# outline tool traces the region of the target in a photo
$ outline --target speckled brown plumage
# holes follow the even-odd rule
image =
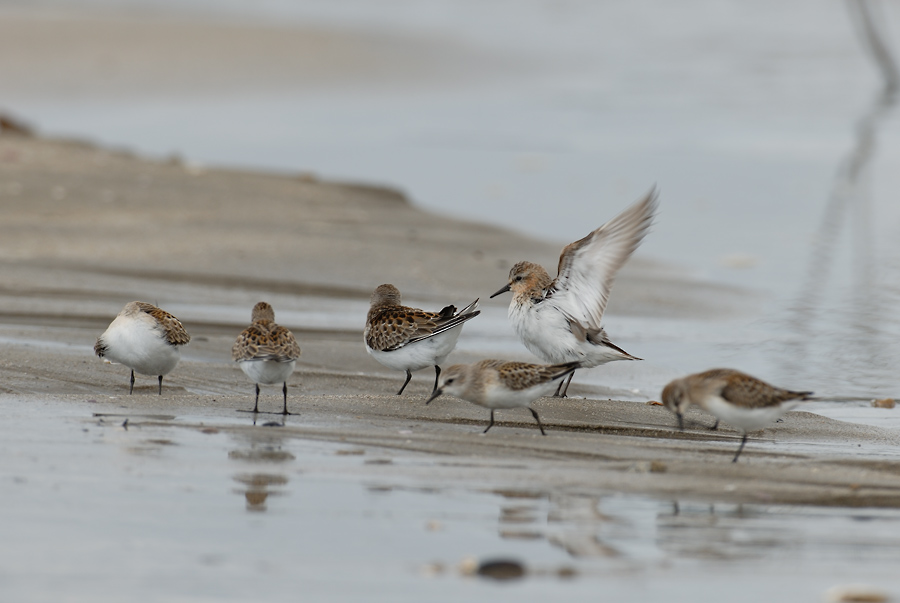
[[[677,416],[679,428],[684,429],[684,412],[693,404],[716,416],[717,420],[712,429],[717,427],[720,420],[737,428],[743,432],[741,443],[732,461],[737,462],[747,440],[748,432],[764,428],[802,401],[812,399],[812,392],[788,390],[776,387],[745,373],[732,369],[714,369],[673,380],[663,388],[662,403]]]
[[[436,335],[454,327],[480,314],[479,310],[471,311],[477,301],[457,314],[455,306],[447,306],[437,313],[400,305],[400,292],[392,285],[380,285],[373,296],[372,305],[368,313],[364,335],[366,344],[373,350],[382,351],[391,351],[411,343]]]
[[[185,329],[180,321],[173,315],[149,303],[137,301],[133,302],[141,312],[148,314],[153,317],[164,330],[166,339],[171,345],[184,345],[190,342],[190,336]]]
[[[745,373],[732,369],[719,369],[710,370],[690,376],[696,381],[695,388],[715,391],[726,401],[743,408],[765,408],[781,404],[789,400],[809,398],[813,392],[794,391],[776,387]]]
[[[514,391],[523,390],[545,383],[573,371],[578,367],[578,363],[570,363],[555,365],[545,365],[514,361],[487,359],[476,363],[475,374],[482,375],[487,374],[486,369],[494,369],[498,379],[502,385]]]
[[[253,322],[239,335],[232,348],[232,357],[234,361],[251,360],[273,360],[279,362],[287,362],[300,358],[301,350],[291,330],[274,323],[274,310],[267,302],[259,302],[253,309],[252,318]]]

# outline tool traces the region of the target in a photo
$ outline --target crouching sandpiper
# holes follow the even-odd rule
[[[480,406],[490,409],[490,421],[483,433],[487,432],[494,424],[494,413],[495,409],[528,408],[538,424],[542,435],[546,435],[538,414],[530,405],[533,401],[554,391],[558,386],[562,379],[580,367],[578,361],[554,365],[543,365],[491,359],[487,359],[473,364],[463,365],[453,365],[446,370],[439,380],[439,384],[428,400],[426,404],[443,394],[448,394],[465,400]]]
[[[390,284],[383,284],[376,288],[372,296],[364,333],[364,340],[367,352],[380,363],[389,368],[406,372],[406,380],[396,395],[401,395],[412,377],[412,371],[434,366],[436,374],[434,387],[436,388],[441,371],[440,366],[455,347],[463,325],[467,321],[479,315],[480,311],[476,310],[478,299],[458,312],[455,306],[450,305],[435,313],[401,305],[401,295],[398,289]]]
[[[679,428],[684,429],[683,414],[690,405],[694,404],[742,431],[742,441],[732,461],[736,462],[747,440],[748,432],[764,428],[803,401],[811,399],[812,391],[793,391],[775,387],[759,379],[733,369],[713,369],[671,381],[662,391],[662,403],[678,417]]]

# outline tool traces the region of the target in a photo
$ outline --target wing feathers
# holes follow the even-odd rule
[[[481,313],[473,308],[477,307],[478,299],[454,315],[447,311],[451,306],[438,313],[402,306],[390,306],[374,313],[367,321],[366,336],[367,345],[372,349],[382,351],[393,351],[406,345],[432,337],[454,328]]]
[[[590,329],[599,329],[615,275],[639,245],[648,231],[658,204],[655,187],[648,195],[585,237],[565,247],[560,257],[557,277],[550,286],[547,298],[570,319],[579,323]]]

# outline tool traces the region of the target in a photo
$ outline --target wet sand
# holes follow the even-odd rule
[[[416,374],[405,397],[393,396],[403,376],[383,369],[366,355],[360,337],[368,293],[382,281],[396,284],[408,299],[436,306],[485,298],[504,282],[510,263],[525,257],[552,266],[560,247],[495,228],[431,215],[414,207],[396,190],[317,181],[313,176],[199,169],[176,161],[152,161],[87,144],[0,135],[0,202],[5,209],[0,231],[0,339],[0,385],[6,405],[33,404],[47,399],[69,402],[80,411],[129,417],[132,428],[161,425],[147,413],[176,416],[175,429],[217,429],[237,433],[261,429],[236,410],[252,407],[252,386],[230,361],[230,346],[256,300],[267,299],[278,309],[300,312],[311,304],[331,308],[330,318],[298,324],[280,320],[296,333],[304,353],[289,383],[291,415],[278,430],[278,437],[331,442],[377,449],[399,457],[424,455],[441,461],[438,468],[395,465],[373,469],[415,479],[417,470],[464,487],[529,491],[630,492],[687,500],[900,507],[900,464],[887,453],[900,439],[894,431],[840,422],[805,412],[789,413],[783,422],[752,436],[739,463],[730,463],[740,436],[728,428],[712,433],[700,425],[681,433],[665,408],[631,401],[607,400],[585,385],[572,385],[577,398],[536,402],[549,436],[541,437],[525,411],[498,411],[498,424],[484,436],[488,411],[447,397],[424,406],[433,376],[428,370]],[[134,396],[126,396],[127,371],[94,358],[90,347],[121,306],[133,299],[151,300],[179,315],[193,338],[180,365],[164,380],[164,396],[155,395],[156,379],[139,378]],[[643,315],[694,316],[732,298],[729,289],[696,291],[694,283],[639,257],[627,266],[616,285],[614,307]],[[271,388],[261,397],[261,407],[281,408],[277,393]],[[470,361],[479,355],[457,351],[451,361]],[[690,418],[707,425],[711,420],[695,411]],[[484,306],[502,308],[509,300],[493,300]],[[259,422],[281,419],[279,415],[261,415]]]

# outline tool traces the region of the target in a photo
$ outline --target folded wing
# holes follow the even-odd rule
[[[437,313],[404,307],[398,307],[386,310],[372,321],[367,331],[366,338],[370,348],[382,351],[392,351],[415,342],[432,337],[456,327],[481,313],[473,308],[477,307],[478,299],[474,302],[459,312],[454,314],[448,311],[449,307]]]

